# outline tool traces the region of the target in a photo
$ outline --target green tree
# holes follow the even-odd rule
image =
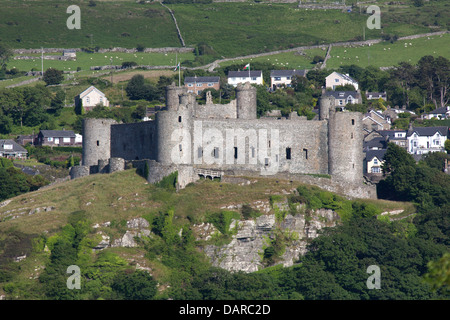
[[[6,64],[13,55],[13,54],[12,50],[5,45],[4,44],[0,44],[0,69],[4,69],[6,66]]]
[[[120,272],[116,277],[111,287],[116,293],[119,299],[128,300],[151,300],[156,295],[157,291],[156,282],[153,278],[149,273],[144,271],[137,270],[131,273],[124,272]]]
[[[50,68],[46,70],[43,75],[43,79],[47,86],[48,85],[56,85],[61,83],[64,79],[63,71],[52,68]]]

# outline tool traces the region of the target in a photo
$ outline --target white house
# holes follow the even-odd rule
[[[86,110],[84,111],[89,111],[93,109],[94,107],[98,105],[102,105],[106,107],[109,107],[109,101],[106,97],[105,94],[93,86],[91,86],[77,96],[75,98],[75,105],[79,105],[81,103],[82,107]]]
[[[347,74],[342,74],[337,72],[333,72],[325,78],[326,82],[325,86],[326,88],[330,88],[334,91],[336,87],[345,85],[349,84],[354,86],[355,90],[358,90],[359,88],[358,82]]]
[[[448,127],[441,126],[439,127],[420,127],[410,128],[407,135],[408,151],[411,154],[425,154],[431,152],[445,152],[444,144],[447,139],[448,135],[449,129]]]
[[[441,119],[446,119],[450,118],[450,106],[446,106],[448,107],[444,107],[438,108],[428,113],[422,115],[422,118],[425,119],[430,119],[434,118]]]
[[[235,86],[236,86],[240,83],[244,83],[248,82],[251,84],[262,85],[263,83],[263,75],[261,70],[249,71],[243,70],[245,71],[229,71],[227,76],[228,78],[228,84]]]
[[[306,77],[307,71],[308,70],[272,70],[270,75],[271,81],[271,86],[272,90],[276,90],[278,88],[283,86],[290,87],[291,85],[292,77],[296,76],[301,77]]]

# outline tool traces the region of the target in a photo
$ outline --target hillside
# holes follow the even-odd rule
[[[147,184],[133,169],[109,175],[96,175],[64,182],[7,200],[0,205],[0,233],[2,242],[0,259],[2,267],[0,271],[0,294],[9,298],[30,299],[45,298],[38,292],[41,285],[37,280],[49,262],[49,254],[58,239],[69,237],[70,223],[78,216],[84,216],[84,227],[83,254],[77,264],[83,263],[88,268],[95,267],[97,271],[118,273],[121,268],[147,269],[160,284],[161,299],[168,293],[164,291],[165,286],[175,281],[172,271],[180,262],[165,259],[173,259],[166,231],[171,230],[172,237],[177,238],[181,227],[186,236],[193,237],[192,248],[200,248],[207,245],[208,251],[220,250],[223,256],[227,243],[233,245],[236,234],[231,224],[232,219],[240,219],[243,224],[237,232],[245,232],[249,222],[284,219],[289,212],[298,218],[304,216],[312,232],[313,220],[316,232],[324,225],[324,212],[317,215],[303,209],[292,212],[292,201],[288,199],[296,194],[297,186],[287,181],[264,179],[239,180],[235,183],[203,180],[177,193],[168,189]],[[410,203],[375,200],[363,201],[379,213],[386,211],[393,212],[394,217],[406,217],[415,212],[414,206]],[[266,236],[277,235],[279,229],[272,226],[259,241],[260,247],[250,249],[258,257],[267,245],[263,240]],[[110,259],[115,256],[122,261],[115,269],[97,266],[106,256]],[[262,266],[280,263],[280,252],[276,251],[269,257],[260,256]],[[197,251],[193,264],[200,270],[209,264],[203,253]],[[160,217],[166,217],[164,231],[158,232]],[[300,239],[283,238],[283,247]],[[302,248],[287,247],[303,252],[306,243],[302,242]],[[343,208],[348,206],[342,200],[337,200]],[[167,221],[167,212],[174,215]],[[135,236],[140,237],[144,242],[137,241]],[[245,256],[251,252],[239,252]],[[293,237],[295,232],[287,230]],[[157,251],[148,252],[150,247]],[[340,219],[338,214],[333,220]]]
[[[378,1],[383,13],[382,30],[363,30],[369,16],[357,7],[351,12],[336,10],[317,10],[299,9],[296,4],[255,3],[251,2],[239,3],[167,4],[173,11],[187,47],[194,47],[201,43],[206,43],[217,57],[227,57],[290,48],[299,46],[344,41],[380,38],[384,35],[402,36],[443,30],[447,29],[448,4],[435,1],[425,3],[419,12],[412,2],[405,5],[388,4],[383,1]],[[66,12],[68,4],[62,0],[16,1],[1,0],[0,25],[2,43],[12,48],[112,48],[116,47],[133,48],[140,46],[151,48],[181,47],[173,20],[168,10],[155,1],[148,3],[129,1],[76,1],[71,3],[79,6],[81,11],[81,29],[67,29],[66,22],[69,16]]]

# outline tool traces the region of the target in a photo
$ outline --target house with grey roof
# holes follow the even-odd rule
[[[198,95],[202,93],[203,90],[209,89],[213,89],[219,91],[220,89],[220,77],[218,76],[211,76],[199,77],[196,76],[192,77],[185,77],[184,82],[184,86],[187,87],[189,93],[194,93]]]
[[[20,158],[18,159],[27,158],[28,153],[26,149],[21,146],[13,140],[9,139],[0,139],[0,157],[13,158]]]
[[[378,150],[369,150],[365,151],[364,166],[363,164],[364,170],[364,174],[366,178],[375,183],[379,182],[383,177],[382,165],[384,162],[384,156],[387,150],[385,149]]]
[[[78,140],[77,136],[74,131],[68,130],[41,130],[38,135],[36,145],[43,146],[81,146],[81,142]]]
[[[336,87],[341,86],[347,85],[352,85],[357,91],[359,88],[358,82],[347,74],[344,74],[336,72],[333,72],[325,78],[325,87],[330,89],[335,90]]]
[[[437,126],[435,127],[409,127],[407,134],[407,143],[408,149],[407,149],[410,154],[419,154],[417,155],[425,154],[431,152],[445,152],[444,143],[448,139],[449,133],[449,127],[443,126]]]
[[[358,104],[362,103],[361,95],[359,91],[327,91],[322,94],[325,96],[332,96],[336,99],[334,99],[335,103],[335,107],[344,107],[348,104]]]
[[[390,142],[395,144],[399,146],[400,147],[407,149],[408,145],[407,136],[407,130],[396,129],[394,130],[382,130],[378,131],[379,134],[384,137],[387,142]]]
[[[302,77],[306,77],[307,71],[308,70],[297,70],[293,69],[295,70],[272,70],[270,75],[271,81],[271,89],[274,90],[281,87],[290,87],[291,85],[292,78],[295,76]]]
[[[450,117],[450,106],[445,106],[447,107],[441,107],[429,112],[422,115],[422,118],[425,119],[430,119],[434,118],[441,119],[449,119]]]

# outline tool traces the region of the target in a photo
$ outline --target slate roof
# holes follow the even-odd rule
[[[63,137],[71,137],[75,138],[75,134],[73,131],[69,130],[41,130],[40,133],[41,133],[43,137],[54,137],[58,138]]]
[[[356,91],[327,91],[323,94],[326,96],[332,96],[337,99],[346,99],[350,96],[355,97],[353,98],[357,98],[361,95]]]
[[[418,134],[420,136],[432,136],[437,133],[438,131],[440,135],[444,136],[448,136],[449,128],[450,127],[442,126],[438,126],[436,127],[415,127],[409,130],[407,136],[411,136],[414,132]]]
[[[449,111],[448,107],[441,107],[439,108],[438,108],[434,110],[429,112],[429,114],[444,114],[448,112]]]
[[[383,161],[385,153],[386,153],[386,149],[382,149],[380,150],[370,150],[366,151],[366,161],[370,161],[375,157],[381,161]]]
[[[248,77],[250,72],[250,77],[261,77],[262,75],[262,71],[260,70],[254,70],[256,71],[249,70],[251,71],[244,70],[241,70],[237,71],[229,71],[228,73],[228,77]]]
[[[295,75],[305,77],[307,73],[307,70],[272,70],[270,76],[273,77],[286,77],[290,76],[291,77]]]
[[[210,76],[208,77],[185,77],[184,83],[217,83],[220,81],[220,77],[218,76]]]
[[[386,148],[386,139],[383,137],[376,137],[371,140],[367,141],[364,142],[364,148],[370,149],[371,148]]]
[[[13,140],[9,139],[0,139],[0,151],[13,152],[18,152],[27,153],[27,150],[21,146]],[[12,145],[13,147],[13,149],[6,149],[5,150],[4,145]]]

